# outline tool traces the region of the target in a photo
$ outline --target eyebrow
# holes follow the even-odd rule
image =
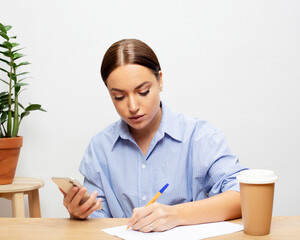
[[[136,87],[135,90],[136,90],[142,87],[146,84],[151,83],[148,81],[146,81]],[[113,91],[124,92],[126,91],[116,88],[111,88],[110,91]]]

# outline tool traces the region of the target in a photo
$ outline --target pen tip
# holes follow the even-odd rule
[[[160,193],[163,193],[165,190],[169,185],[168,183],[166,184],[165,185],[160,191]]]

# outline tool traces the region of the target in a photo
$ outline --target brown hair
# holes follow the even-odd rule
[[[117,42],[110,46],[110,47],[106,52],[103,58],[101,68],[101,75],[104,82],[106,85],[106,81],[111,72],[117,68],[117,67],[122,66],[128,64],[136,64],[144,66],[153,71],[157,79],[159,78],[159,71],[161,70],[159,62],[157,57],[152,49],[148,45],[141,41],[136,39],[124,39]]]

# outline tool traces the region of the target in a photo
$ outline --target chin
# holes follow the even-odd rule
[[[144,128],[145,128],[146,125],[144,124],[128,124],[130,127],[136,130],[140,130]]]
[[[128,125],[132,128],[136,130],[141,130],[148,126],[149,123],[145,121],[138,123],[129,123],[127,122]]]

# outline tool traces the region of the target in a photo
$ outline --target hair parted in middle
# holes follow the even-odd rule
[[[106,81],[111,72],[117,68],[117,67],[129,64],[137,64],[146,67],[151,70],[152,70],[158,80],[159,78],[159,71],[161,71],[160,65],[157,57],[153,50],[145,43],[137,39],[123,39],[111,45],[104,55],[101,66],[101,75],[104,82],[106,85]]]

